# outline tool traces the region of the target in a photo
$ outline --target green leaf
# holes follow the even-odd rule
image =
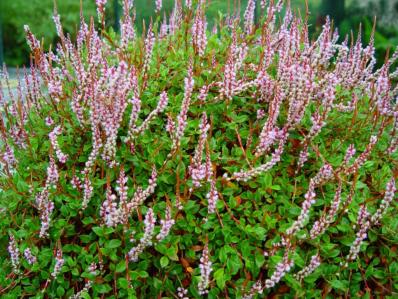
[[[160,258],[160,264],[162,268],[165,268],[169,263],[169,259],[165,256],[164,256]]]
[[[116,265],[115,272],[120,273],[125,271],[126,269],[126,262],[123,260],[122,260]]]
[[[217,285],[220,290],[223,290],[225,286],[225,279],[224,272],[224,268],[221,268],[214,272],[214,277],[216,280]]]
[[[349,285],[348,281],[344,280],[332,280],[330,283],[330,285],[334,288],[339,290],[346,291],[348,289],[348,285]]]
[[[128,289],[128,286],[129,284],[127,279],[123,277],[119,278],[117,281],[118,287],[120,287],[122,289]]]
[[[102,236],[104,236],[104,231],[102,227],[93,227],[92,229],[97,235],[101,237]]]
[[[103,284],[97,285],[99,284],[95,284],[93,285],[93,289],[94,289],[99,293],[104,294],[109,292],[113,289],[112,288],[109,284]]]
[[[62,286],[58,286],[56,292],[57,290],[57,294],[60,298],[61,297],[65,294],[65,291],[63,287]]]
[[[117,248],[121,246],[122,242],[120,240],[116,239],[112,239],[112,240],[106,242],[105,247],[108,248],[112,249],[113,248]]]

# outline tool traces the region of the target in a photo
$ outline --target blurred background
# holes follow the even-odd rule
[[[351,29],[356,35],[361,23],[364,43],[368,41],[373,25],[374,16],[377,16],[377,25],[376,42],[378,59],[383,61],[387,49],[394,48],[398,43],[398,0],[307,0],[311,14],[309,20],[312,37],[314,38],[324,22],[326,14],[334,18],[334,23],[339,29],[341,40],[346,34],[351,35]],[[52,17],[54,4],[54,0],[0,0],[0,64],[4,62],[11,67],[29,65],[29,51],[25,41],[23,25],[28,24],[35,35],[43,39],[46,48],[55,44],[57,40]],[[79,22],[80,0],[57,0],[57,6],[65,31],[74,36]],[[208,14],[209,30],[213,19],[219,18],[220,13],[225,14],[233,10],[234,3],[240,7],[243,14],[247,4],[247,0],[206,0],[209,4]],[[154,0],[134,0],[136,9],[137,21],[137,30],[141,31],[143,20],[148,23],[151,18],[156,18],[154,11]],[[118,31],[118,20],[121,15],[121,0],[108,0],[107,9],[107,24]],[[87,20],[96,15],[95,0],[82,0],[84,15]],[[305,0],[290,0],[292,7],[304,14],[305,10]],[[163,9],[161,13],[170,14],[174,4],[174,0],[163,0]],[[261,10],[257,9],[256,13],[260,16]],[[261,0],[257,0],[258,8]]]

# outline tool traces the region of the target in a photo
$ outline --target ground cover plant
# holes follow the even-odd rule
[[[249,1],[241,21],[238,13],[217,21],[215,28],[206,28],[205,1],[177,1],[172,14],[165,17],[161,13],[139,36],[134,29],[134,9],[132,1],[125,1],[120,37],[103,29],[106,0],[97,0],[98,19],[86,24],[82,18],[76,42],[63,33],[60,16],[55,12],[54,19],[60,42],[54,52],[44,52],[39,41],[26,25],[25,30],[32,53],[32,64],[16,94],[6,103],[2,94],[1,147],[1,251],[0,294],[6,298],[26,297],[65,298],[249,298],[273,296],[318,298],[396,296],[398,289],[396,194],[398,127],[396,71],[393,67],[398,55],[394,50],[382,67],[376,68],[373,40],[362,46],[361,36],[341,42],[328,19],[316,41],[309,40],[305,14],[300,15],[283,6],[282,1],[262,1],[260,26],[254,26],[255,1]],[[155,1],[159,11],[163,2]]]

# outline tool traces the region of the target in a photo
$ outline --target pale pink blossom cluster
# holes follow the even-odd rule
[[[312,123],[313,123],[309,133],[309,136],[312,137],[316,136],[326,124],[325,117],[318,112],[315,112],[311,117],[311,119]]]
[[[218,192],[216,188],[216,181],[213,179],[211,179],[210,182],[210,189],[206,196],[206,197],[208,201],[208,213],[211,214],[215,212],[216,210],[216,205],[219,198],[219,196]]]
[[[96,275],[97,273],[97,269],[98,267],[96,263],[94,262],[92,262],[88,268],[88,272],[93,275]]]
[[[391,140],[389,147],[387,150],[389,154],[393,154],[397,150],[398,146],[398,111],[397,111],[393,113],[394,120],[393,124],[394,122],[393,128],[391,134],[392,137]]]
[[[317,254],[312,256],[309,264],[304,268],[295,274],[295,278],[300,281],[309,275],[317,269],[321,264],[321,259],[319,254]]]
[[[236,31],[232,31],[232,41],[226,61],[224,71],[224,79],[220,86],[222,87],[220,91],[227,99],[231,100],[233,95],[238,91],[236,91],[239,87],[239,83],[237,79],[237,74],[239,67],[239,63],[237,55],[241,52],[241,48],[238,45],[237,39],[237,35]]]
[[[208,169],[207,164],[203,163],[202,158],[203,160],[203,152],[205,144],[207,138],[207,134],[210,127],[208,123],[207,116],[205,112],[202,115],[201,121],[199,127],[200,134],[197,146],[195,150],[195,154],[189,167],[188,170],[191,176],[194,187],[200,187],[204,179],[208,178]]]
[[[350,251],[347,257],[347,261],[352,261],[356,259],[360,250],[360,247],[363,242],[367,237],[367,233],[369,229],[371,224],[370,219],[370,215],[365,205],[364,205],[360,207],[358,214],[357,221],[357,225],[359,229],[356,234],[356,238],[350,248]]]
[[[263,109],[259,109],[258,111],[257,109],[257,119],[260,120],[265,117],[266,114],[264,110]]]
[[[175,223],[175,221],[172,217],[171,213],[171,209],[169,206],[166,208],[165,219],[160,219],[161,229],[156,238],[158,241],[162,241],[163,239],[167,237],[172,227]]]
[[[179,146],[182,136],[183,137],[185,129],[187,125],[187,114],[190,106],[192,94],[194,86],[194,82],[193,75],[192,64],[188,70],[188,74],[184,81],[185,90],[184,92],[184,96],[180,112],[177,118],[176,128],[173,137],[173,150]]]
[[[93,281],[89,280],[91,281],[87,281],[82,289],[78,292],[70,297],[70,299],[79,299],[83,297],[85,295],[82,295],[88,293],[91,288],[93,284]]]
[[[397,189],[396,188],[395,180],[393,177],[387,184],[385,193],[384,197],[381,202],[379,207],[375,213],[376,214],[373,214],[371,218],[371,223],[376,224],[380,221],[382,217],[386,212],[394,198]]]
[[[105,6],[107,2],[107,0],[96,0],[97,10],[97,14],[100,21],[102,21],[104,18],[105,10]]]
[[[342,183],[340,180],[335,195],[330,210],[323,214],[322,215],[319,220],[315,221],[310,231],[310,235],[311,239],[313,239],[322,234],[323,234],[330,224],[333,223],[336,216],[340,207],[341,201]]]
[[[36,256],[33,255],[30,248],[26,248],[24,251],[24,255],[27,262],[31,265],[35,264],[37,260]]]
[[[120,221],[120,212],[117,206],[117,204],[116,199],[117,199],[116,195],[112,193],[112,191],[109,186],[108,189],[106,193],[106,199],[102,204],[100,211],[100,215],[102,218],[106,226],[111,227],[113,227],[117,225]]]
[[[14,236],[11,233],[9,236],[10,241],[9,239],[8,251],[10,255],[11,259],[11,263],[13,268],[13,270],[16,274],[19,270],[20,258],[20,254],[19,249]]]
[[[135,68],[133,67],[130,73],[131,79],[130,77],[131,82],[133,95],[131,99],[129,101],[132,107],[129,123],[129,136],[133,133],[130,131],[136,128],[136,122],[138,119],[141,108],[141,101],[139,97],[139,90],[137,72]]]
[[[63,254],[61,249],[58,249],[56,255],[55,260],[55,264],[53,270],[51,274],[52,277],[55,278],[59,275],[65,262],[65,261],[63,258]]]
[[[152,209],[148,209],[147,213],[144,220],[144,234],[137,245],[134,247],[128,252],[128,256],[130,261],[135,262],[138,260],[138,256],[143,252],[145,248],[152,245],[152,239],[154,231],[156,219]]]
[[[343,165],[348,166],[349,163],[351,159],[355,156],[356,152],[355,146],[352,144],[350,144],[347,149],[346,152],[343,162]]]
[[[212,271],[212,262],[210,261],[210,257],[209,253],[208,244],[206,243],[203,249],[201,259],[200,257],[200,262],[199,266],[200,270],[200,280],[198,284],[198,288],[200,296],[201,295],[206,295],[208,292],[209,285],[210,279],[210,275]]]
[[[253,178],[258,176],[270,170],[281,160],[281,156],[284,150],[285,145],[288,137],[288,131],[286,127],[278,131],[277,139],[279,143],[278,146],[272,155],[270,160],[266,163],[252,169],[248,170],[242,170],[233,174],[232,178],[228,178],[227,173],[223,176],[230,180],[234,179],[238,181],[244,181],[246,182]]]
[[[238,84],[236,81],[236,75],[237,69],[234,57],[232,54],[232,51],[231,52],[231,53],[227,59],[226,66],[225,64],[224,74],[223,91],[225,95],[228,99],[231,99],[235,89],[237,88]],[[232,49],[232,45],[231,47],[231,51]]]
[[[309,155],[309,147],[307,143],[303,145],[303,148],[300,152],[298,161],[297,165],[297,169],[296,173],[304,166],[305,162],[307,162]]]
[[[56,14],[53,15],[53,19],[56,29],[57,34],[62,40],[63,38],[63,31],[60,19],[60,15],[56,13]]]
[[[1,164],[4,164],[10,169],[14,168],[17,164],[17,161],[15,157],[13,148],[8,144],[5,145],[5,150],[2,156],[2,159]]]
[[[380,74],[376,82],[375,90],[375,94],[377,98],[377,105],[379,112],[383,115],[387,115],[393,113],[391,110],[391,106],[390,102],[391,100],[390,91],[391,87],[388,76],[388,68],[386,64],[382,69],[381,68]]]
[[[24,30],[26,34],[26,38],[28,45],[31,49],[32,51],[39,50],[40,48],[40,43],[33,34],[30,29],[28,25],[24,25]]]
[[[254,23],[254,17],[256,2],[255,0],[248,0],[248,2],[244,15],[244,26],[246,34],[248,34],[248,35],[252,32]]]
[[[95,124],[94,126],[93,124],[92,141],[93,145],[92,150],[89,156],[87,162],[86,160],[84,171],[83,169],[82,174],[88,174],[90,171],[90,169],[94,164],[99,153],[101,148],[102,148],[103,144],[100,130],[97,124]]]
[[[149,70],[150,64],[154,46],[156,39],[153,31],[152,24],[151,24],[148,29],[147,36],[145,40],[144,47],[145,45],[145,53],[143,67],[143,71],[146,76]]]
[[[155,11],[159,13],[161,11],[162,7],[162,0],[155,0]]]
[[[286,252],[281,262],[278,263],[275,270],[269,279],[267,279],[266,278],[264,287],[267,288],[271,288],[273,287],[290,271],[294,265],[294,261],[289,257],[289,251],[286,251]]]
[[[53,119],[49,116],[47,118],[46,116],[45,123],[46,125],[50,127],[50,125],[51,127],[54,123]]]
[[[128,197],[127,178],[123,167],[121,167],[120,173],[117,181],[118,187],[117,185],[116,190],[119,196],[119,201],[117,201],[117,196],[113,193],[110,185],[108,185],[106,195],[106,200],[102,204],[100,211],[100,214],[103,220],[105,225],[109,227],[113,227],[119,224],[124,224],[128,222],[128,218],[130,214],[132,209],[138,208],[143,202],[146,198],[154,192],[156,185],[156,178],[157,174],[155,168],[153,168],[148,187],[144,191],[140,186],[136,191],[132,199],[129,202]]]
[[[80,178],[75,175],[74,174],[71,180],[71,184],[73,189],[77,189],[77,190],[81,191],[83,187]]]
[[[360,154],[354,161],[351,166],[346,169],[345,172],[347,174],[351,174],[356,173],[359,169],[367,160],[378,140],[378,136],[374,135],[373,134],[370,138],[369,142],[365,149],[365,151]]]
[[[128,190],[127,183],[128,179],[125,173],[124,167],[121,167],[118,180],[117,181],[118,187],[117,185],[117,190],[119,197],[119,211],[120,221],[123,223],[127,223],[129,214],[128,211],[127,205],[128,201]]]
[[[78,299],[82,298],[83,293],[87,293],[91,288],[94,282],[93,280],[87,280],[83,288],[78,292],[69,298],[74,299]],[[92,275],[97,276],[97,265],[94,261],[93,264],[92,262],[86,271]]]
[[[86,174],[84,180],[83,190],[84,189],[83,195],[82,208],[83,210],[87,208],[89,202],[93,194],[94,189],[93,188],[91,181],[88,175],[89,174]]]
[[[126,50],[130,42],[131,42],[135,39],[134,20],[134,16],[131,16],[130,12],[132,9],[132,5],[131,1],[124,0],[123,11],[123,17],[120,26],[120,32],[121,36],[120,41],[120,47],[122,50]]]
[[[47,169],[47,177],[46,184],[47,186],[51,186],[55,185],[58,181],[59,179],[59,175],[57,166],[53,157],[50,157],[50,161],[49,165]]]
[[[286,232],[289,236],[290,235],[294,234],[304,227],[306,221],[308,220],[310,211],[312,205],[316,203],[316,197],[315,188],[326,181],[330,179],[333,175],[333,169],[330,164],[325,164],[313,178],[311,178],[309,185],[308,190],[304,196],[305,199],[301,207],[301,212],[298,218],[290,227]]]
[[[255,282],[248,293],[243,295],[242,298],[245,299],[251,299],[257,294],[263,294],[264,290],[264,285],[263,287],[262,281],[259,280]]]
[[[178,287],[177,290],[177,294],[178,298],[183,299],[189,299],[189,297],[187,297],[188,291],[188,290],[182,287]]]
[[[35,202],[36,207],[39,211],[39,214],[41,222],[41,227],[39,236],[42,238],[44,237],[48,237],[48,230],[50,225],[50,221],[51,215],[54,209],[54,203],[49,199],[50,193],[50,189],[54,187],[57,183],[59,179],[59,175],[57,165],[56,167],[55,160],[50,156],[50,162],[47,168],[47,176],[46,183],[42,191],[37,194]]]
[[[196,48],[200,57],[204,55],[207,43],[206,29],[207,27],[206,16],[204,12],[200,7],[196,12],[192,27],[192,39],[194,48]]]
[[[57,157],[60,163],[66,163],[68,156],[69,155],[64,154],[60,148],[59,144],[57,140],[58,136],[62,133],[62,130],[60,126],[56,126],[49,134],[49,137],[52,147],[55,151]]]
[[[127,107],[127,96],[134,83],[130,80],[127,62],[121,61],[117,67],[108,67],[104,66],[102,77],[99,81],[96,87],[95,93],[99,100],[94,106],[96,114],[94,117],[96,122],[100,124],[105,132],[106,138],[103,148],[102,158],[103,158],[111,168],[117,164],[115,160],[117,136],[123,117],[125,111]]]
[[[39,205],[37,205],[38,208],[40,213],[41,227],[39,236],[42,238],[50,236],[49,235],[48,231],[50,224],[50,218],[52,213],[54,209],[54,203],[50,200],[48,200],[48,193],[41,200]]]
[[[321,65],[325,67],[329,65],[331,59],[334,55],[336,50],[335,45],[338,38],[337,30],[333,33],[332,31],[330,18],[328,16],[322,29],[322,33],[320,35],[318,39],[319,48],[314,54],[314,60],[313,65]]]
[[[170,16],[168,30],[170,35],[174,35],[180,27],[182,23],[183,14],[182,11],[182,5],[181,1],[175,1],[175,4],[172,12]],[[192,0],[187,0],[186,0],[188,5],[188,1],[189,1],[190,4]]]
[[[160,28],[158,36],[159,40],[166,38],[169,32],[169,26],[167,20],[166,13],[164,13],[163,20],[160,26]]]
[[[127,208],[130,213],[133,209],[139,208],[138,207],[152,194],[153,194],[157,185],[156,180],[157,182],[157,173],[156,168],[153,167],[152,171],[151,176],[148,181],[148,185],[146,189],[142,189],[141,187],[138,187],[131,200],[127,204]]]
[[[162,92],[160,96],[160,99],[156,108],[152,111],[150,113],[140,126],[136,128],[134,128],[129,132],[130,134],[130,138],[131,138],[140,134],[147,130],[151,121],[153,121],[158,115],[164,111],[168,103],[168,97],[166,92]]]
[[[354,92],[351,97],[347,104],[340,103],[336,104],[334,104],[334,106],[338,111],[345,112],[350,112],[354,111],[357,104],[359,100],[357,95]]]
[[[171,135],[169,136],[173,136],[173,135],[175,131],[175,125],[174,121],[169,114],[168,116],[167,114],[167,122],[165,128],[165,130]]]
[[[256,151],[256,156],[259,156],[264,153],[268,151],[268,150],[278,139],[278,138],[280,131],[279,129],[275,127],[270,127],[273,125],[267,125],[265,126],[264,126],[262,131],[260,134],[260,139],[259,144]]]

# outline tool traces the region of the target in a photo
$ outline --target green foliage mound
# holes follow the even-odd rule
[[[392,296],[398,292],[397,228],[394,176],[397,177],[398,117],[394,63],[398,56],[397,52],[378,70],[375,65],[373,42],[363,47],[360,39],[339,44],[328,20],[316,42],[309,42],[307,24],[288,8],[282,13],[282,2],[263,7],[260,25],[254,26],[254,1],[249,1],[242,20],[235,14],[218,21],[213,29],[207,28],[204,1],[176,5],[170,17],[160,16],[145,29],[142,38],[135,33],[131,2],[125,1],[120,37],[82,21],[75,41],[71,41],[62,29],[58,14],[54,18],[60,43],[55,52],[47,53],[27,25],[25,31],[34,61],[31,69],[26,71],[17,93],[7,102],[2,94],[1,143],[0,210],[0,294],[6,298],[28,297],[47,298],[259,298],[270,296],[317,298]],[[99,24],[104,24],[105,1],[98,1]]]

